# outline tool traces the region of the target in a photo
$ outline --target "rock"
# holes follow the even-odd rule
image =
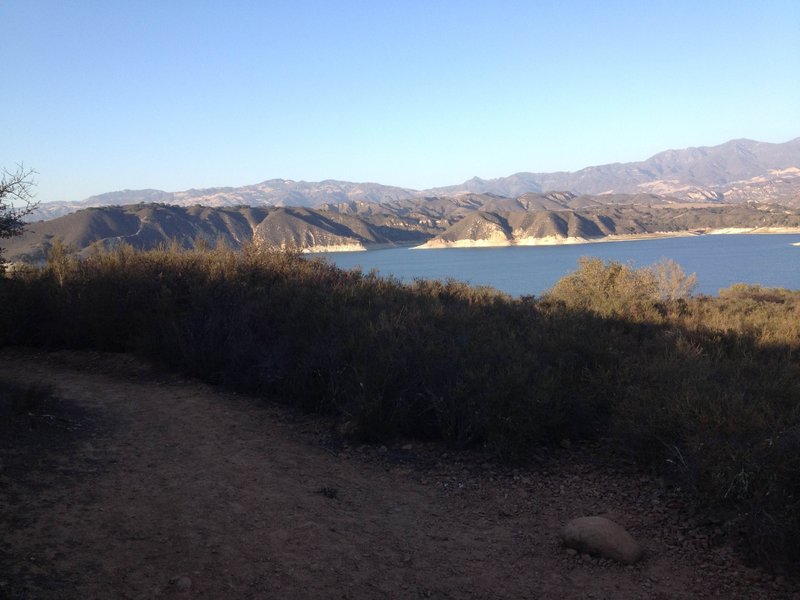
[[[346,438],[354,437],[358,433],[358,428],[356,424],[351,421],[345,421],[338,426],[339,433]]]
[[[190,578],[186,576],[180,576],[172,579],[170,582],[174,585],[177,590],[181,592],[185,592],[190,590],[192,586],[192,582]]]
[[[561,532],[561,537],[564,545],[579,552],[597,555],[630,565],[635,563],[642,557],[642,549],[638,542],[621,526],[606,518],[597,516],[574,518],[564,526]]]

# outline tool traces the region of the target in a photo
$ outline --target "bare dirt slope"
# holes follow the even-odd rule
[[[682,495],[584,448],[554,451],[526,470],[512,471],[485,463],[478,455],[453,454],[438,446],[401,443],[389,448],[351,447],[332,437],[322,421],[155,371],[129,357],[81,353],[36,354],[19,350],[0,351],[0,377],[12,381],[52,383],[60,400],[50,406],[50,414],[31,417],[32,430],[20,427],[0,443],[0,597],[19,598],[659,598],[792,598],[793,583],[744,566],[732,549],[716,542],[714,527],[689,517]],[[646,558],[633,568],[567,552],[559,543],[558,530],[569,517],[610,513],[646,546]]]

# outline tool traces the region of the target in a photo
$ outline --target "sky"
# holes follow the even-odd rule
[[[800,136],[800,4],[797,0],[655,1],[356,1],[0,0],[0,51],[5,86],[0,97],[0,168],[13,170],[21,163],[36,170],[38,201],[77,200],[113,190],[154,188],[167,191],[253,184],[269,179],[369,181],[417,189],[461,183],[470,177],[495,178],[519,172],[573,171],[589,165],[642,160],[665,149],[715,145],[738,137],[780,143]]]

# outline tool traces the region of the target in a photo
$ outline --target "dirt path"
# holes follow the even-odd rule
[[[440,447],[402,444],[391,448],[350,448],[329,438],[323,422],[187,380],[154,372],[129,357],[79,353],[36,354],[17,350],[0,351],[0,378],[52,383],[62,401],[49,420],[63,424],[53,443],[3,443],[0,452],[0,500],[2,539],[0,550],[0,598],[511,598],[792,598],[793,584],[745,567],[727,546],[715,545],[714,529],[687,518],[679,492],[607,463],[587,449],[557,451],[528,470],[515,472],[497,468],[472,455],[446,455]],[[610,513],[646,546],[646,559],[632,568],[592,558],[571,555],[558,544],[558,529],[569,517]]]

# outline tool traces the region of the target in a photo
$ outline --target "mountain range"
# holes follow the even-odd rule
[[[87,207],[155,202],[183,206],[201,205],[210,207],[259,206],[327,207],[350,203],[373,204],[390,204],[422,198],[457,197],[470,194],[491,194],[508,198],[518,198],[528,193],[567,192],[578,195],[633,194],[654,194],[692,201],[773,203],[800,208],[800,137],[787,142],[775,144],[741,139],[715,146],[663,151],[644,161],[593,166],[573,172],[533,173],[524,172],[496,179],[473,178],[461,184],[424,190],[416,190],[373,183],[357,183],[333,180],[311,182],[274,179],[242,187],[224,187],[171,192],[150,189],[110,192],[75,202],[53,202],[41,204],[29,219],[33,221],[54,218]]]
[[[460,185],[434,189],[430,192],[445,195],[465,191],[513,196],[529,191],[568,190],[586,194],[631,193],[649,192],[691,199],[726,199],[736,188],[773,179],[797,178],[800,174],[800,137],[788,142],[779,144],[766,143],[743,139],[735,140],[716,146],[663,151],[641,162],[617,163],[588,167],[575,172],[535,173],[519,173],[503,178],[488,180],[474,178]]]
[[[317,183],[271,180],[250,186],[169,192],[150,190],[111,192],[76,203],[51,203],[38,206],[37,221],[29,223],[23,236],[5,241],[5,256],[11,260],[41,262],[57,238],[78,252],[88,252],[93,247],[110,248],[123,243],[144,249],[174,243],[186,248],[222,244],[235,249],[250,244],[315,252],[354,250],[409,244],[425,248],[568,243],[647,236],[714,232],[767,231],[800,231],[800,138],[779,145],[738,139],[719,146],[663,152],[641,162],[590,167],[573,173],[521,173],[493,180],[472,179],[460,185],[420,191],[371,183],[354,183],[330,180]]]

